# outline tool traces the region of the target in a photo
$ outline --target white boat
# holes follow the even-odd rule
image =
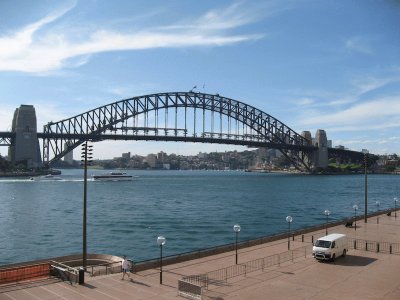
[[[254,168],[252,169],[247,169],[246,172],[250,172],[261,173],[268,173],[272,172],[268,169],[258,168]]]
[[[62,180],[62,178],[60,177],[49,174],[47,174],[47,175],[35,177],[31,177],[30,180],[37,181],[53,181]]]
[[[117,172],[111,172],[107,174],[97,175],[93,175],[93,179],[96,181],[131,181],[133,178],[133,176],[129,175],[125,174],[127,173]]]

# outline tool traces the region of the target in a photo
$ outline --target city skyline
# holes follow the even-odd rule
[[[48,121],[58,121],[118,100],[154,93],[191,90],[223,96],[244,102],[275,117],[299,133],[308,129],[314,136],[316,129],[324,129],[334,146],[341,145],[353,150],[367,149],[374,154],[400,153],[399,117],[400,111],[400,67],[399,54],[400,2],[396,1],[264,1],[258,4],[251,1],[211,1],[191,2],[179,0],[169,2],[157,1],[118,1],[108,2],[86,1],[49,1],[31,2],[6,0],[0,3],[0,87],[2,91],[2,109],[0,113],[0,131],[10,131],[14,110],[22,104],[35,105],[38,122],[38,132]],[[162,151],[185,155],[216,151],[244,151],[246,147],[224,145],[163,142],[126,142],[106,141],[95,144],[95,158],[110,158],[127,151],[140,155]],[[0,147],[0,154],[6,155],[7,147]]]

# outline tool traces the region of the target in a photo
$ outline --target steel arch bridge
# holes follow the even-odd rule
[[[215,94],[196,93],[192,92],[180,92],[160,93],[140,96],[122,100],[99,107],[67,119],[56,122],[50,122],[44,126],[43,134],[38,134],[38,138],[43,138],[43,162],[48,165],[59,159],[87,140],[98,141],[109,139],[116,140],[142,140],[175,141],[228,144],[256,147],[266,147],[278,149],[299,169],[311,171],[312,165],[311,155],[317,148],[312,145],[311,141],[297,133],[286,125],[270,115],[256,108],[245,103]]]

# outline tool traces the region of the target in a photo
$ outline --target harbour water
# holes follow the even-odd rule
[[[164,235],[167,241],[163,251],[165,256],[234,242],[233,224],[241,224],[240,240],[246,240],[287,231],[288,226],[285,219],[288,214],[294,218],[291,228],[297,229],[326,222],[324,210],[328,208],[331,212],[330,221],[354,215],[353,205],[358,204],[357,214],[364,214],[364,175],[324,176],[308,176],[291,174],[202,171],[126,171],[131,175],[138,176],[136,180],[125,182],[102,182],[88,181],[88,223],[87,242],[88,252],[118,255],[126,255],[130,258],[139,261],[158,257],[159,251],[156,241],[158,235]],[[83,170],[62,170],[61,180],[51,181],[34,181],[27,179],[1,178],[0,183],[0,265],[79,253],[82,249]],[[368,193],[369,213],[377,210],[376,201],[380,201],[380,209],[394,208],[394,197],[400,198],[400,175],[372,175],[368,176]],[[97,170],[88,170],[89,175],[105,172]]]

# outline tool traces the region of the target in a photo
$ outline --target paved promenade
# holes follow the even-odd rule
[[[311,250],[306,250],[303,257],[264,269],[231,278],[227,281],[212,285],[205,292],[203,298],[216,300],[229,299],[241,300],[248,299],[321,299],[325,300],[342,299],[400,299],[400,255],[378,252],[370,252],[350,249],[346,258],[338,258],[334,263],[320,263],[311,256]],[[0,287],[0,299],[114,299],[184,299],[178,295],[178,280],[184,276],[199,274],[235,265],[235,252],[228,252],[221,254],[171,265],[164,266],[163,285],[159,284],[159,270],[152,269],[132,274],[130,279],[121,280],[122,274],[117,274],[95,277],[86,276],[84,285],[70,284],[56,280],[46,280],[32,284],[11,285]],[[381,242],[400,243],[400,213],[398,217],[381,215],[377,224],[377,217],[370,218],[366,224],[362,221],[357,222],[358,228],[347,228],[343,225],[329,228],[329,233],[347,233],[347,237]],[[239,250],[239,264],[287,251],[287,239]],[[308,245],[311,249],[310,239],[312,234],[315,238],[325,235],[325,230],[306,234],[305,243],[298,238],[291,242],[291,248],[301,248]]]

